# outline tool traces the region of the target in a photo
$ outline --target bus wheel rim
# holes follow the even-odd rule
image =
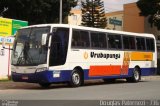
[[[135,80],[138,80],[139,78],[139,72],[138,71],[134,71],[134,76]]]
[[[78,73],[73,73],[72,79],[74,84],[78,85],[80,81],[80,77]]]

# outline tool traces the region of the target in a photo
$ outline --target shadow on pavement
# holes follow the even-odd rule
[[[73,87],[71,87],[66,83],[62,84],[64,83],[60,84],[53,84],[48,88],[43,88],[40,86],[38,85],[40,84],[32,83],[16,82],[9,81],[7,82],[0,82],[0,90],[16,89],[21,90],[25,90],[23,89],[28,90],[45,90],[56,89],[71,88]],[[123,79],[119,79],[113,82],[105,82],[102,80],[89,80],[84,82],[86,83],[82,86],[80,87],[87,87],[92,86],[103,85],[118,84],[126,84],[128,83],[129,85],[129,82],[125,82],[127,81]],[[143,82],[149,82],[147,81],[142,81],[144,80],[140,81],[140,83]]]

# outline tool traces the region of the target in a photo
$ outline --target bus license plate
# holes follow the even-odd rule
[[[28,80],[28,76],[22,76],[23,81],[24,80]]]

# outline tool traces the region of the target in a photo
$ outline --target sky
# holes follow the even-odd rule
[[[105,10],[107,13],[110,12],[119,11],[123,10],[123,4],[131,3],[139,1],[137,0],[101,0],[105,2],[104,3]],[[75,7],[78,8],[80,7]],[[82,0],[78,0],[80,1]]]
[[[101,0],[104,1],[104,5],[105,9],[106,12],[110,12],[123,10],[123,4],[131,3],[136,2],[139,0]]]

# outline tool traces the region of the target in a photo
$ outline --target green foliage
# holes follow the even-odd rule
[[[16,19],[29,21],[29,24],[36,24],[53,23],[57,23],[59,20],[59,6],[60,0],[1,0],[0,5],[0,12],[3,11],[4,7],[8,7],[8,11],[6,11],[3,15],[3,17]],[[73,7],[77,5],[77,2],[74,0],[63,0],[63,22],[65,18],[69,13],[71,9],[71,7]]]
[[[137,3],[137,5],[141,11],[140,14],[142,16],[149,17],[148,20],[148,21],[151,25],[152,27],[153,25],[157,27],[158,30],[160,30],[160,0],[139,0]]]
[[[101,28],[105,28],[107,23],[106,21],[107,21],[105,16],[104,3],[100,0],[86,0],[86,2],[83,2],[82,0],[82,24],[83,26],[94,27]]]

